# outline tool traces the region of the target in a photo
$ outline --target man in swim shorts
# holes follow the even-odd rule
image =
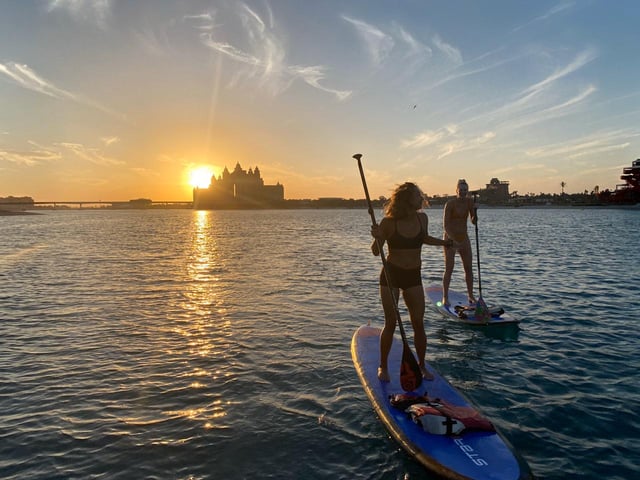
[[[444,248],[445,268],[442,282],[443,296],[442,301],[443,305],[449,305],[448,293],[452,274],[455,262],[455,256],[457,252],[462,260],[465,275],[465,279],[469,304],[475,304],[475,298],[473,292],[473,276],[471,243],[467,231],[467,218],[471,219],[472,225],[477,223],[476,206],[472,198],[468,197],[469,188],[465,179],[460,179],[457,184],[456,197],[445,204],[443,218],[444,233],[442,238],[453,240],[454,246]]]

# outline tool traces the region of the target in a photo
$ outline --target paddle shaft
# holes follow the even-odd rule
[[[474,208],[475,220],[476,218],[475,225],[476,254],[478,273],[479,294],[479,298],[482,298],[482,286],[481,279],[480,258],[479,243],[478,226],[478,222],[477,207]],[[474,194],[474,204],[476,201],[476,194]]]
[[[383,271],[391,294],[394,305],[394,311],[403,342],[408,345],[398,306],[398,299],[394,291],[388,271],[387,262],[384,254],[382,242],[376,237],[375,240],[377,244],[383,267]],[[357,161],[364,190],[369,212],[373,227],[377,226],[375,215],[372,205],[362,165],[360,153],[353,156]]]

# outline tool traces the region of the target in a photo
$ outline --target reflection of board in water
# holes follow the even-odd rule
[[[477,320],[475,316],[475,310],[474,306],[468,304],[466,295],[450,289],[448,295],[450,304],[445,306],[442,302],[442,286],[439,284],[433,284],[425,289],[426,297],[435,309],[444,316],[450,317],[470,325],[494,325],[517,324],[519,320],[508,314],[501,307],[489,306],[489,310],[491,316],[488,322]]]
[[[460,479],[467,478],[475,479],[512,480],[532,478],[529,468],[509,443],[499,432],[467,429],[455,435],[430,433],[412,420],[409,414],[391,404],[390,397],[403,393],[399,380],[399,372],[402,349],[400,341],[394,339],[389,358],[389,370],[392,374],[391,382],[381,382],[377,377],[377,369],[379,362],[379,338],[381,329],[369,326],[361,326],[354,334],[351,347],[353,361],[358,375],[378,417],[393,438],[418,462],[429,470],[444,478]],[[471,403],[432,368],[427,364],[428,369],[434,376],[434,381],[424,381],[416,395],[422,395],[441,400],[457,408],[476,409]]]

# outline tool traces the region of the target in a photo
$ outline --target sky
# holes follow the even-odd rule
[[[388,196],[396,184],[414,180],[429,196],[454,194],[458,178],[465,178],[472,190],[483,188],[493,177],[509,183],[512,194],[561,193],[575,193],[615,187],[624,167],[640,156],[640,2],[633,0],[535,0],[397,0],[246,0],[0,0],[0,196],[30,196],[36,201],[104,201],[149,198],[155,201],[192,200],[191,172],[204,168],[218,176],[225,167],[259,168],[265,184],[284,184],[285,198],[298,199],[330,197],[365,198],[354,154],[360,152],[371,197]]]

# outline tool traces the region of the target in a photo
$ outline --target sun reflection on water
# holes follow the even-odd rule
[[[205,429],[226,428],[221,420],[226,416],[228,403],[223,399],[221,389],[221,380],[229,377],[229,347],[232,335],[231,326],[224,303],[225,291],[223,285],[225,266],[225,259],[220,249],[219,234],[216,229],[214,212],[204,211],[193,212],[190,236],[190,246],[186,249],[185,262],[186,276],[179,309],[183,312],[173,326],[173,332],[183,338],[182,349],[172,352],[180,356],[179,360],[185,363],[184,372],[178,376],[186,381],[181,402],[176,404],[176,408],[165,410],[163,415],[201,422]]]

